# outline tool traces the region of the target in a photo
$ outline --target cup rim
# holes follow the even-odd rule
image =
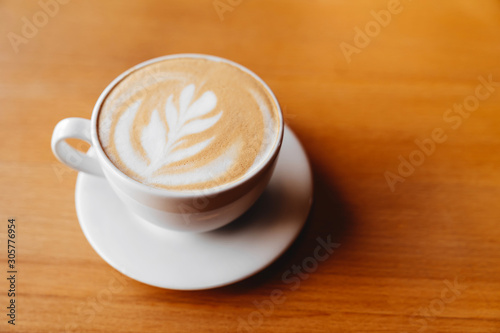
[[[195,53],[181,53],[162,56],[150,59],[134,66],[122,73],[111,82],[104,90],[99,97],[93,109],[91,120],[91,136],[93,144],[93,148],[109,169],[123,181],[141,191],[158,196],[182,198],[194,198],[199,197],[200,193],[207,196],[218,194],[234,189],[246,183],[257,175],[274,160],[280,149],[284,134],[284,121],[281,108],[277,99],[270,87],[256,74],[247,68],[233,61],[220,57],[211,55]],[[115,86],[132,73],[146,66],[162,61],[177,58],[193,58],[197,59],[201,58],[218,62],[224,62],[236,67],[250,75],[259,82],[260,82],[270,95],[276,107],[278,118],[279,129],[277,138],[272,149],[265,158],[253,170],[237,181],[216,187],[196,190],[175,190],[153,187],[142,183],[130,177],[124,173],[113,164],[105,153],[98,136],[97,129],[97,124],[98,118],[103,102]]]

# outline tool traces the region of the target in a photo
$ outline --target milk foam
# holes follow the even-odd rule
[[[202,59],[182,59],[181,63],[177,60],[165,60],[152,69],[156,76],[154,80],[145,81],[149,76],[136,72],[119,83],[105,102],[99,117],[99,138],[108,157],[125,174],[147,185],[168,189],[189,190],[218,187],[238,180],[253,170],[267,157],[277,141],[278,121],[276,108],[266,90],[250,75],[231,65]]]

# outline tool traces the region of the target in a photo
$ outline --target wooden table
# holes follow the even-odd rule
[[[54,0],[30,1],[6,0],[0,2],[0,190],[0,282],[0,331],[7,332],[500,332],[500,4],[498,0],[389,1],[385,0],[327,1],[264,0],[144,1],[62,1],[55,7]],[[51,131],[60,119],[75,116],[89,118],[96,99],[110,81],[131,66],[156,56],[186,52],[207,53],[229,58],[251,68],[271,86],[284,108],[287,122],[303,142],[315,172],[315,203],[305,230],[289,251],[268,269],[240,283],[215,290],[192,292],[164,290],[145,285],[119,274],[95,253],[80,230],[75,211],[74,190],[77,173],[57,163],[50,149]],[[16,326],[8,325],[7,233],[10,217],[16,218]],[[307,274],[302,265],[312,256],[319,237],[341,245]],[[275,289],[284,295],[273,304],[271,295]],[[302,269],[284,279],[284,274],[295,268]]]

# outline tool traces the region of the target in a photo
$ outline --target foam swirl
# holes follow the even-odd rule
[[[276,108],[266,90],[250,75],[229,64],[201,59],[182,58],[162,61],[134,72],[119,83],[107,97],[100,112],[98,123],[99,139],[110,160],[125,174],[148,185],[167,189],[190,190],[217,187],[240,179],[262,161],[269,153],[277,137],[277,121]]]

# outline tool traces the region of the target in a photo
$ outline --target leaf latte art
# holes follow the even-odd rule
[[[140,144],[142,147],[147,159],[147,166],[143,166],[144,177],[159,177],[158,172],[161,167],[167,167],[173,163],[184,160],[201,152],[209,145],[213,138],[206,139],[189,147],[182,147],[188,136],[192,134],[204,132],[216,124],[221,117],[222,112],[207,118],[201,118],[211,111],[215,107],[217,100],[216,96],[210,91],[203,94],[197,101],[190,105],[195,89],[194,85],[190,85],[182,91],[180,98],[180,107],[178,111],[173,102],[173,95],[169,96],[165,106],[165,113],[166,123],[163,122],[157,109],[153,110],[149,123],[143,130],[140,136],[140,142],[135,142],[129,146],[124,146],[117,151],[122,151],[121,155],[128,154],[127,149]],[[126,117],[122,117],[117,126],[125,128],[118,128],[117,132],[125,132],[132,127],[133,122],[127,121]],[[128,118],[133,121],[133,112]],[[167,138],[165,140],[158,138]]]
[[[131,178],[150,186],[176,190],[197,190],[222,186],[237,181],[257,167],[269,154],[277,143],[279,124],[277,107],[272,98],[260,82],[248,73],[228,63],[198,58],[175,58],[161,61],[135,70],[116,85],[106,98],[100,111],[98,122],[98,135],[104,151],[116,167]]]

